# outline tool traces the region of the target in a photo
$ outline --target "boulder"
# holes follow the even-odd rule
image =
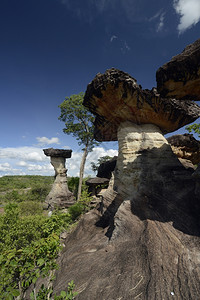
[[[157,86],[158,91],[161,95],[161,97],[167,97],[179,99],[183,99],[200,100],[200,39],[192,44],[187,46],[182,53],[172,58],[171,61],[165,64],[157,70],[156,74]]]
[[[102,162],[98,168],[98,170],[97,177],[106,178],[110,179],[115,168],[117,160],[117,156],[114,156],[113,158],[103,163]]]
[[[181,135],[181,134],[170,136],[172,137],[167,138],[167,140],[171,146],[173,151],[178,157],[184,159],[189,160],[195,165],[199,163],[200,163],[200,141],[196,140],[193,136],[192,134],[187,134],[188,133]]]

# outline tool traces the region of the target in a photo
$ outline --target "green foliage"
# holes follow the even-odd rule
[[[84,93],[81,92],[81,93],[67,97],[65,99],[59,106],[61,110],[61,116],[60,114],[59,120],[65,122],[65,128],[63,129],[64,133],[69,134],[70,134],[77,139],[79,145],[83,145],[87,147],[88,151],[92,151],[93,147],[98,144],[94,139],[93,135],[94,127],[93,123],[94,121],[94,117],[83,105]]]
[[[6,176],[0,177],[0,192],[12,190],[26,189],[31,187],[32,188],[39,186],[48,186],[53,183],[54,179],[53,176],[49,176],[29,175],[21,176],[15,175],[17,176]]]
[[[58,295],[53,295],[53,289],[47,285],[48,287],[42,286],[36,295],[35,286],[38,278],[42,276],[47,278],[48,284],[53,280],[54,272],[57,268],[56,260],[61,249],[60,236],[61,232],[70,228],[81,214],[87,212],[90,208],[90,203],[93,198],[88,195],[86,186],[84,183],[81,199],[68,209],[68,213],[57,210],[53,212],[51,217],[44,215],[42,208],[41,183],[35,180],[37,178],[31,178],[31,188],[27,193],[21,193],[20,189],[15,191],[8,192],[9,196],[6,204],[4,207],[4,212],[0,216],[0,300],[11,299],[23,299],[27,288],[32,284],[33,286],[32,299],[43,300],[50,299],[54,300],[63,299],[67,300],[74,299],[75,295],[73,282],[69,283],[67,291],[63,291]],[[77,185],[77,179],[71,178],[71,185],[74,189]],[[6,178],[8,190],[12,188],[8,178]],[[17,183],[17,177],[15,177],[14,182],[15,187],[21,185]],[[22,180],[21,176],[18,176],[18,181]],[[30,188],[27,184],[25,188]],[[31,195],[31,199],[27,198]],[[50,187],[50,180],[48,184]],[[4,197],[8,196],[6,193]]]
[[[81,195],[82,182],[84,173],[84,169],[87,156],[89,152],[93,150],[94,146],[99,144],[94,139],[93,131],[94,133],[94,127],[93,123],[95,118],[83,105],[84,93],[80,93],[76,95],[71,95],[70,97],[66,97],[64,101],[59,106],[61,110],[61,114],[59,120],[65,122],[65,128],[63,129],[64,133],[68,134],[72,134],[73,137],[75,137],[79,144],[84,146],[82,150],[84,151],[80,165],[80,170],[79,183],[77,195],[77,199],[79,200]]]
[[[21,300],[26,290],[31,284],[35,284],[38,278],[42,276],[49,277],[52,281],[52,273],[57,267],[56,260],[61,249],[60,238],[60,233],[70,225],[73,221],[70,214],[57,213],[53,214],[50,218],[41,214],[30,214],[31,210],[27,215],[25,212],[24,202],[20,203],[10,203],[5,207],[4,214],[1,215],[0,220],[0,299],[13,299],[19,295]],[[73,299],[71,298],[57,298],[60,299]],[[38,206],[38,201],[34,203]],[[48,299],[46,298],[36,298],[39,299]]]
[[[113,158],[107,155],[105,156],[100,157],[97,161],[97,163],[91,162],[91,167],[93,171],[93,172],[97,172],[100,165],[105,162]]]
[[[75,197],[77,196],[79,181],[79,177],[69,177],[67,181],[69,190],[73,193]]]
[[[41,203],[40,202],[32,201],[22,201],[24,202],[20,202],[18,206],[19,207],[20,215],[22,216],[26,216],[41,215],[43,212],[43,208]]]
[[[39,291],[35,296],[35,294],[33,291],[30,296],[31,296],[31,300],[48,300],[46,299],[53,300],[73,300],[78,293],[76,292],[74,292],[75,285],[73,281],[69,282],[71,283],[68,283],[67,291],[62,291],[61,290],[60,295],[55,295],[57,294],[52,295],[53,293],[53,289],[51,288],[46,288],[43,283]]]
[[[198,137],[200,137],[200,124],[194,123],[194,124],[186,126],[186,131],[187,129],[190,134],[192,131],[194,131],[194,133],[198,134]]]
[[[70,216],[70,218],[74,221],[82,214],[86,212],[90,209],[90,202],[92,201],[92,197],[90,196],[86,190],[83,190],[79,201],[78,200],[75,204],[68,208],[68,212]]]
[[[54,178],[50,176],[32,176],[26,175],[28,176],[5,176],[0,178],[0,202],[3,203],[13,202],[32,201],[37,201],[39,202],[44,201],[49,192],[50,192],[51,186],[54,180]],[[12,183],[12,179],[13,181],[13,186]]]

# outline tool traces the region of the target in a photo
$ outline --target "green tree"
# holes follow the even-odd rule
[[[199,139],[200,137],[200,124],[194,123],[194,124],[186,126],[186,129],[190,134],[193,130],[194,132],[194,133],[198,134]]]
[[[91,167],[93,171],[93,172],[97,172],[99,167],[102,163],[104,163],[109,160],[113,158],[107,155],[105,156],[100,157],[97,161],[97,163],[91,162]]]
[[[78,189],[77,200],[79,200],[81,195],[81,190],[84,172],[85,163],[88,153],[92,151],[95,145],[99,145],[94,139],[93,133],[94,127],[93,123],[94,121],[94,117],[83,105],[84,93],[81,93],[67,97],[65,99],[59,106],[61,110],[61,114],[59,120],[65,122],[65,127],[63,130],[64,133],[71,135],[77,139],[79,145],[83,146],[83,154],[82,159],[80,165],[80,169],[79,184]]]

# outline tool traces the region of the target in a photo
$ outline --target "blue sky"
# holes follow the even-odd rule
[[[1,101],[0,120],[1,139],[0,146],[0,176],[8,174],[29,174],[52,175],[53,171],[48,158],[43,155],[42,149],[50,147],[59,148],[69,147],[73,150],[72,158],[67,161],[68,174],[75,177],[78,173],[81,150],[74,138],[62,133],[64,123],[58,120],[60,113],[58,106],[66,97],[86,90],[87,85],[99,71],[103,73],[107,69],[113,67],[123,70],[133,76],[143,88],[151,88],[156,85],[155,76],[156,70],[173,56],[181,52],[186,46],[200,37],[200,0],[151,0],[47,0],[0,0],[0,97]],[[90,168],[90,162],[97,160],[99,156],[116,154],[117,143],[107,143],[102,145],[89,156],[85,175],[92,174]]]

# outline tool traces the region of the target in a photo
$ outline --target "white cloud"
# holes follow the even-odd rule
[[[174,1],[173,5],[176,12],[180,17],[180,23],[179,21],[178,29],[179,33],[182,33],[186,30],[197,24],[200,20],[200,0],[174,0]]]
[[[16,163],[17,166],[26,167],[28,165],[27,162],[23,161],[20,161]]]
[[[59,139],[60,138],[54,137],[50,138],[50,139],[46,137],[38,137],[36,138],[39,144],[42,145],[56,144],[60,144]]]
[[[100,157],[104,156],[108,156],[112,157],[118,155],[118,150],[110,149],[106,149],[102,147],[96,147],[90,154],[89,152],[87,159],[85,167],[85,176],[91,175],[94,176],[94,174],[91,169],[91,162],[92,162],[96,163]]]
[[[117,38],[117,36],[116,35],[112,35],[110,39],[111,44],[115,38],[116,40]]]
[[[163,29],[164,25],[164,19],[165,13],[163,13],[160,15],[160,19],[159,22],[157,26],[157,30],[155,31],[159,32]]]
[[[11,175],[54,175],[54,170],[50,162],[50,158],[45,156],[42,149],[34,147],[20,147],[18,148],[0,148],[0,176]],[[95,147],[93,152],[89,153],[87,159],[85,167],[85,172],[84,176],[89,176],[87,175],[95,176],[91,168],[91,162],[97,162],[98,158],[108,155],[112,157],[116,155],[118,151],[113,149],[106,149],[102,147]],[[70,159],[66,159],[66,168],[68,169],[67,174],[69,176],[79,176],[79,172],[80,164],[83,152],[72,152],[72,156]]]
[[[7,148],[0,148],[0,159],[14,159],[26,161],[44,161],[47,159],[42,150],[42,149],[35,147],[23,147],[13,148],[9,147]]]
[[[6,172],[10,170],[11,168],[10,164],[8,163],[2,163],[4,164],[0,164],[0,171]]]

